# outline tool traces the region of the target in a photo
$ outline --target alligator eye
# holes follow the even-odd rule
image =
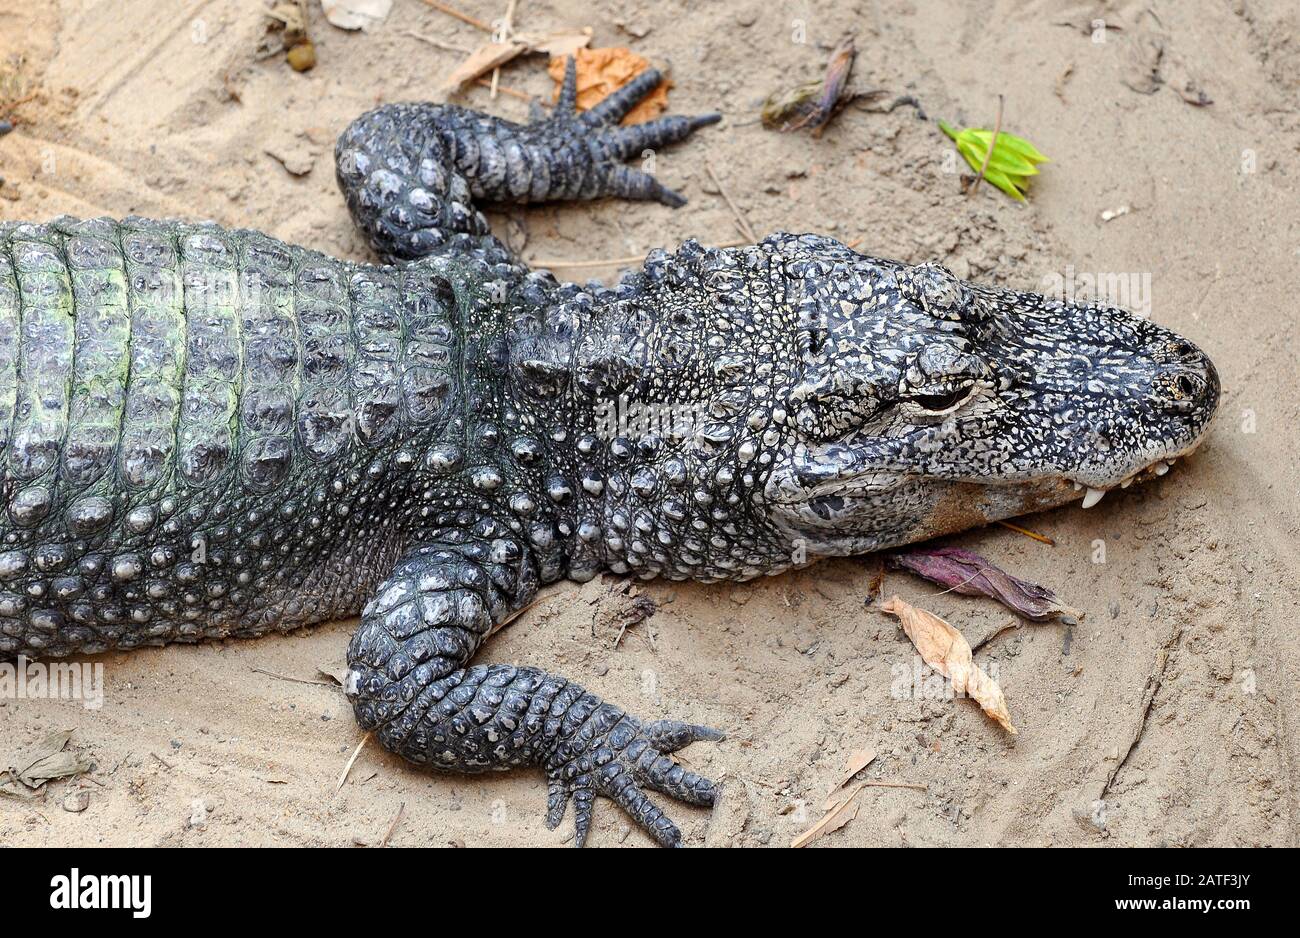
[[[965,401],[970,395],[974,387],[973,384],[936,394],[912,394],[909,399],[918,406],[933,413],[940,413],[949,411]]]

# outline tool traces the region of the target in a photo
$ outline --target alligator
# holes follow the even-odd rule
[[[268,633],[360,614],[345,687],[360,725],[410,762],[454,773],[540,766],[549,782],[545,824],[554,829],[573,802],[576,845],[586,841],[597,796],[615,801],[661,845],[680,845],[681,833],[646,790],[707,807],[719,789],[672,758],[687,743],[723,737],[702,724],[636,717],[544,667],[470,663],[487,638],[531,602],[541,584],[610,573],[716,582],[774,574],[825,557],[884,551],[1000,519],[1050,508],[1161,473],[1201,440],[1219,399],[1218,375],[1190,341],[1127,312],[961,281],[936,262],[911,265],[865,256],[826,236],[778,233],[745,247],[656,249],[614,286],[570,284],[526,267],[489,229],[480,206],[613,196],[681,205],[682,198],[623,160],[685,138],[717,114],[619,126],[624,113],[660,79],[648,71],[589,111],[575,110],[572,62],[554,112],[523,126],[448,105],[388,104],[357,118],[336,143],[337,178],[354,218],[384,264],[349,263],[248,230],[137,218],[0,224],[0,658],[54,656]]]

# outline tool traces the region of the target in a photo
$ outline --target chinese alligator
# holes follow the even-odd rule
[[[617,126],[622,116],[659,78],[649,71],[588,112],[575,112],[572,65],[554,116],[521,126],[446,105],[385,105],[357,119],[337,141],[337,177],[353,215],[388,266],[347,263],[246,230],[141,218],[0,225],[0,656],[51,656],[264,633],[361,613],[346,688],[361,725],[409,761],[461,773],[540,765],[549,779],[548,827],[574,802],[578,845],[586,839],[597,795],[615,800],[661,844],[678,845],[679,831],[642,789],[709,806],[716,788],[669,755],[692,741],[722,738],[710,728],[669,720],[644,722],[541,666],[471,665],[476,650],[547,582],[613,573],[713,582],[773,574],[818,557],[881,550],[1084,498],[1163,470],[1199,442],[1218,403],[1219,383],[1209,359],[1191,342],[1127,312],[961,282],[936,263],[913,266],[864,256],[824,236],[777,234],[744,248],[655,251],[613,288],[573,285],[527,269],[490,232],[476,205],[615,196],[680,204],[681,198],[621,160],[684,138],[717,115]],[[624,431],[606,419],[610,401],[694,416]]]

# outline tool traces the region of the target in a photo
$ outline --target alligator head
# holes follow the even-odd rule
[[[968,284],[934,264],[911,266],[865,257],[837,242],[813,235],[774,235],[754,247],[706,250],[689,241],[671,256],[659,250],[614,290],[566,285],[548,302],[529,300],[523,308],[548,310],[544,329],[530,312],[510,345],[518,379],[533,396],[553,401],[571,391],[582,400],[576,420],[599,415],[593,433],[577,437],[583,489],[578,549],[569,570],[595,575],[599,542],[612,569],[709,580],[773,573],[822,555],[844,555],[887,548],[1082,499],[1088,508],[1108,489],[1166,471],[1169,462],[1196,447],[1215,410],[1220,392],[1216,372],[1204,354],[1188,341],[1125,311]],[[629,403],[671,419],[611,425],[603,417]],[[548,404],[537,419],[559,419]]]
[[[795,308],[801,369],[784,402],[788,427],[779,458],[766,478],[764,493],[772,523],[816,554],[847,554],[888,547],[1082,499],[1089,508],[1109,489],[1167,471],[1170,462],[1196,448],[1220,399],[1217,372],[1205,354],[1188,340],[1119,308],[1068,303],[1038,295],[971,285],[933,263],[913,267],[861,256],[826,238],[778,236],[774,240],[786,258],[787,303]]]

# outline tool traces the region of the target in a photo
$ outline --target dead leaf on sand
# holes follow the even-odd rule
[[[9,777],[0,784],[0,790],[8,790],[8,794],[25,794],[15,783],[20,783],[28,789],[35,790],[51,780],[76,776],[88,772],[91,762],[77,750],[66,750],[74,731],[69,729],[52,732],[39,741],[12,754],[6,760],[5,769]]]
[[[448,75],[440,85],[440,90],[453,91],[500,66],[527,52],[539,52],[562,57],[574,54],[589,43],[592,35],[591,27],[569,28],[543,33],[520,32],[512,35],[504,41],[490,41],[478,47]]]
[[[866,768],[877,756],[873,750],[863,749],[850,752],[845,773],[832,789],[823,805],[824,815],[810,828],[795,839],[790,846],[797,848],[803,847],[820,837],[840,829],[856,817],[858,812],[857,794],[866,786],[867,782],[861,782],[849,790],[843,788],[856,774]]]
[[[852,751],[849,756],[844,774],[835,786],[836,790],[844,787],[856,774],[866,768],[876,757],[875,751],[866,749]]]
[[[895,595],[881,606],[882,610],[899,618],[902,627],[924,661],[952,682],[955,693],[970,695],[984,711],[1012,735],[1018,733],[1012,723],[1001,687],[974,663],[971,647],[961,633],[940,617],[907,603]]]
[[[826,812],[817,823],[791,842],[791,848],[801,848],[821,837],[840,829],[856,817],[859,807],[856,797],[865,786],[865,782],[860,782],[852,788],[835,792],[829,797],[824,805]]]
[[[577,79],[577,103],[580,110],[588,110],[650,67],[649,61],[624,46],[594,49],[580,49],[575,52]],[[667,108],[667,94],[672,82],[665,79],[626,115],[622,123],[627,125],[645,122],[662,114]],[[557,53],[549,63],[548,72],[556,83],[555,101],[564,77],[567,55]]]

